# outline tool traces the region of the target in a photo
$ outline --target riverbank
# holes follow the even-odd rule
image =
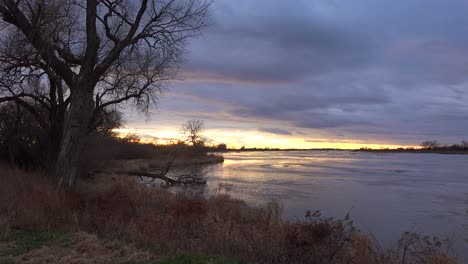
[[[218,255],[248,263],[331,263],[335,264],[354,263],[382,263],[386,264],[407,263],[457,263],[456,259],[446,255],[443,241],[428,240],[415,234],[404,234],[397,247],[384,251],[368,237],[355,229],[349,216],[341,220],[322,217],[320,212],[305,212],[305,218],[287,221],[282,215],[282,203],[274,200],[261,207],[254,207],[241,200],[231,198],[227,190],[221,187],[214,192],[186,189],[175,192],[159,187],[140,184],[133,178],[122,175],[97,175],[92,179],[80,180],[73,191],[68,193],[57,193],[53,184],[43,175],[37,175],[4,168],[0,184],[0,224],[10,230],[46,230],[46,234],[59,232],[72,235],[70,248],[78,248],[80,239],[92,239],[93,234],[101,241],[113,241],[131,249],[123,252],[121,260],[125,263],[131,251],[142,258],[139,263],[162,263],[163,258],[176,256],[183,252],[198,252],[205,255]],[[46,257],[51,240],[45,243],[39,243],[39,249],[45,251],[35,251],[33,260]],[[11,257],[8,253],[3,260],[21,264],[24,259],[17,259],[21,254]],[[99,254],[111,264],[113,255],[120,250]],[[196,262],[191,260],[182,263],[213,263],[206,260]],[[13,242],[22,235],[14,237],[2,247]],[[145,260],[148,250],[154,259]],[[33,234],[34,240],[43,236]],[[101,242],[96,242],[98,252]],[[80,232],[88,233],[82,236]]]
[[[109,163],[100,173],[108,173],[113,171],[116,172],[129,170],[140,171],[159,171],[169,169],[169,171],[180,170],[186,168],[194,169],[202,167],[206,165],[222,163],[224,162],[224,157],[218,154],[203,154],[205,155],[190,156],[186,156],[172,157],[168,155],[155,158],[140,159],[126,160],[114,160]]]

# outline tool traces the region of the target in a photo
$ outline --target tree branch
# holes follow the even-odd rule
[[[1,0],[0,8],[0,12],[4,20],[14,25],[23,32],[26,37],[45,61],[49,63],[55,72],[60,75],[70,88],[72,86],[75,75],[71,69],[54,55],[53,45],[44,39],[39,29],[32,25],[21,10],[18,7],[17,3],[12,0]]]

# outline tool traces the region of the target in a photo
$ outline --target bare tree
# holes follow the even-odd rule
[[[1,54],[2,66],[0,80],[0,102],[13,101],[27,108],[32,104],[40,104],[51,109],[50,119],[59,126],[60,149],[57,159],[55,172],[60,186],[67,189],[72,187],[79,170],[79,159],[82,152],[87,133],[95,126],[97,117],[108,107],[130,100],[134,102],[140,110],[147,112],[149,106],[156,101],[158,94],[167,82],[173,78],[188,38],[196,36],[205,25],[210,0],[155,0],[151,1],[113,0],[0,0],[0,14],[3,20],[1,37]]]
[[[468,141],[464,140],[463,140],[461,144],[462,147],[466,149],[468,149]]]
[[[438,141],[434,140],[430,141],[425,141],[421,143],[421,146],[426,149],[434,149],[440,146],[440,143]]]
[[[205,129],[203,120],[189,120],[184,124],[182,126],[182,132],[186,134],[187,138],[188,141],[194,146],[200,146],[204,144],[204,139],[201,134],[204,130]]]

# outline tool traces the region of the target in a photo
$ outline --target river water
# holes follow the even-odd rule
[[[230,192],[232,196],[244,199],[251,203],[261,205],[272,199],[280,199],[284,206],[285,217],[302,219],[307,210],[320,210],[324,216],[343,219],[349,211],[356,225],[362,232],[373,235],[383,247],[388,247],[395,243],[403,232],[410,231],[450,238],[455,243],[454,251],[468,264],[468,155],[415,154],[411,153],[377,153],[342,151],[293,151],[291,152],[232,152],[224,154],[225,160],[224,164],[211,165],[207,169],[207,176],[210,186],[214,189],[220,183],[231,185]]]

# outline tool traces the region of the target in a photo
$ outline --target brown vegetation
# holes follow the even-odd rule
[[[233,199],[221,191],[211,195],[198,191],[189,190],[174,192],[158,187],[150,187],[140,184],[131,177],[116,175],[99,175],[91,181],[80,180],[73,191],[67,193],[57,192],[55,187],[47,178],[40,175],[31,175],[4,168],[0,180],[0,224],[21,227],[46,228],[93,233],[103,238],[120,240],[139,248],[150,248],[168,255],[186,251],[193,251],[238,258],[251,263],[428,263],[457,263],[456,259],[446,255],[443,244],[435,240],[430,241],[412,234],[405,234],[396,248],[384,252],[377,249],[372,241],[354,229],[349,219],[339,221],[321,217],[319,213],[308,213],[304,219],[293,221],[286,221],[281,214],[281,204],[275,200],[262,208],[253,207],[240,200]]]
[[[10,252],[14,254],[5,257],[6,261],[2,262],[2,244],[6,249],[15,247],[15,243],[10,241],[2,241],[0,238],[0,263],[13,263],[34,264],[42,263],[90,264],[103,263],[101,264],[118,263],[156,263],[158,257],[150,252],[139,250],[127,244],[116,241],[98,239],[96,235],[83,232],[63,235],[63,237],[56,238],[42,246],[30,248],[26,251]]]
[[[143,143],[125,138],[119,138],[115,136],[104,136],[97,134],[92,134],[89,138],[87,147],[84,152],[81,167],[82,173],[88,173],[94,171],[101,171],[106,169],[137,170],[142,170],[149,169],[156,170],[166,166],[169,162],[173,168],[178,167],[185,166],[206,164],[223,162],[224,160],[222,156],[213,155],[195,148],[184,143],[180,143],[163,145],[156,145],[149,143]]]

